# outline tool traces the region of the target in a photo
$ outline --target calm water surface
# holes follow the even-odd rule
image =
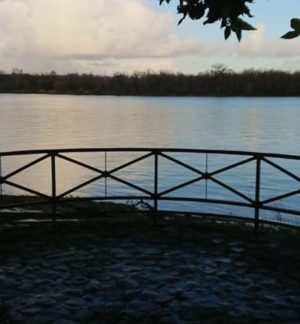
[[[0,151],[31,149],[95,147],[165,147],[240,150],[283,153],[300,155],[300,98],[215,98],[141,97],[32,95],[21,95],[1,94],[0,99]],[[283,175],[271,170],[265,169],[266,195],[281,188],[279,193],[299,189],[298,183],[293,183]],[[186,170],[161,162],[161,190],[189,179]],[[59,173],[61,192],[90,176],[87,171],[75,170],[73,166],[65,166],[61,164]],[[251,171],[241,170],[238,178],[236,173],[228,174],[223,177],[249,195],[253,194],[254,183],[248,181],[254,172],[252,167]],[[16,177],[16,181],[27,182],[31,186],[38,186],[39,190],[49,193],[48,180],[45,174],[45,167],[40,167],[35,176],[25,173]],[[135,171],[124,171],[123,178],[136,181],[145,187],[149,185],[147,164],[139,166]],[[21,162],[11,158],[1,162],[4,173],[14,169]],[[183,194],[203,195],[204,185],[199,184],[188,187]],[[98,184],[94,184],[82,190],[77,194],[99,194],[103,188]],[[89,154],[87,161],[101,167],[104,158]],[[223,197],[224,193],[210,185],[208,192],[215,197]],[[210,161],[209,168],[214,169],[226,165],[225,161]],[[110,155],[108,163],[112,166],[120,162],[123,157]],[[198,164],[197,167],[203,167],[203,160],[195,161],[194,157],[185,156],[186,162]],[[299,196],[287,201],[293,207],[300,206]],[[288,165],[295,173],[300,175],[299,164]],[[113,191],[128,192],[128,188],[113,189]],[[13,188],[5,188],[5,193],[13,193]],[[226,207],[229,213],[236,213],[232,208]],[[223,205],[216,211],[224,210]],[[244,174],[246,181],[241,180]],[[74,180],[74,171],[77,176]]]
[[[33,95],[0,95],[0,112],[1,116],[0,133],[0,151],[20,149],[73,147],[130,147],[155,147],[159,146],[168,147],[200,148],[248,150],[298,154],[300,147],[300,98],[181,98],[175,97],[163,98],[157,97],[69,96]]]

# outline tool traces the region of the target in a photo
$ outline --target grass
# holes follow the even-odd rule
[[[255,234],[253,227],[241,222],[221,222],[217,220],[205,218],[193,218],[179,217],[166,220],[160,217],[157,224],[155,225],[153,214],[142,214],[135,210],[123,212],[122,207],[113,204],[111,207],[111,214],[107,213],[110,205],[105,205],[106,213],[103,213],[103,205],[100,209],[100,217],[82,221],[70,222],[57,222],[55,226],[50,222],[22,223],[16,223],[19,225],[2,226],[0,238],[0,255],[4,256],[10,254],[14,251],[22,251],[29,245],[37,243],[45,245],[58,244],[56,245],[74,244],[84,239],[88,236],[92,236],[104,239],[110,237],[118,239],[137,236],[142,236],[145,238],[160,239],[166,236],[174,239],[195,242],[201,242],[211,237],[216,237],[220,236],[226,239],[235,240],[259,242],[280,242],[291,249],[299,251],[300,245],[300,240],[299,231],[275,227],[261,227],[260,231]],[[87,211],[81,212],[81,214],[85,219],[90,219],[90,214],[86,216]],[[78,212],[73,217],[79,216]],[[95,209],[92,213],[96,213]]]
[[[178,242],[178,240],[192,242],[200,244],[208,244],[213,237],[222,237],[224,241],[233,240],[238,240],[262,245],[274,242],[280,247],[284,247],[289,250],[292,255],[297,255],[300,248],[300,239],[299,230],[286,229],[281,227],[262,226],[256,234],[252,225],[237,221],[222,221],[215,218],[205,217],[165,217],[157,215],[158,225],[153,221],[157,218],[152,212],[142,213],[134,206],[107,202],[103,203],[79,201],[61,205],[58,209],[58,219],[73,219],[73,221],[66,222],[58,221],[55,226],[51,222],[12,222],[8,225],[0,225],[0,260],[15,254],[25,252],[30,246],[39,244],[45,247],[50,245],[61,246],[80,244],[88,237],[103,239],[111,238],[120,239],[128,239],[139,236],[152,241],[164,239],[171,241]],[[41,208],[42,213],[13,213],[1,214],[0,222],[5,222],[12,219],[41,218],[51,220],[50,210]],[[28,197],[3,196],[2,203],[20,203],[28,201]],[[262,253],[262,260],[265,251],[258,249],[257,254]],[[222,247],[226,253],[227,247],[224,243]],[[37,206],[28,206],[29,210]],[[31,198],[33,202],[37,198]]]

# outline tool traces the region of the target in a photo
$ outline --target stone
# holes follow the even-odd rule
[[[227,257],[220,257],[215,260],[219,263],[228,264],[229,264],[233,262],[233,260],[231,258]]]
[[[84,285],[87,281],[88,280],[84,277],[82,276],[78,276],[73,278],[72,277],[71,281],[73,285],[80,285],[78,286]]]
[[[139,284],[136,280],[130,279],[124,279],[120,281],[118,281],[118,285],[122,287],[122,288],[129,289],[135,289],[139,288]]]
[[[23,290],[28,291],[32,291],[34,287],[34,285],[32,285],[32,284],[28,282],[24,282],[19,288],[19,289],[25,291]]]
[[[33,307],[27,307],[21,310],[22,313],[28,316],[33,316],[40,313],[41,312],[41,308],[36,306],[31,306]]]
[[[231,247],[231,251],[237,253],[241,253],[245,251],[245,249],[241,247],[236,246],[238,247],[233,246],[235,247]]]
[[[100,289],[101,291],[101,286],[99,282],[100,281],[94,280],[93,279],[91,280],[84,286],[84,290],[87,292],[91,292],[90,293],[99,291]]]
[[[235,262],[235,265],[239,267],[244,267],[248,264],[246,262],[242,261],[239,261]]]
[[[40,306],[47,307],[55,305],[55,300],[52,299],[47,297],[41,297],[43,298],[38,298],[36,302],[36,304]]]
[[[80,298],[69,298],[71,299],[67,299],[65,302],[66,305],[72,307],[77,308],[81,308],[83,306],[84,302],[84,300]]]
[[[64,319],[60,319],[52,323],[55,324],[76,324],[78,323],[72,320]]]
[[[106,310],[110,310],[112,307],[111,303],[108,303],[102,300],[94,299],[90,304],[91,309],[96,313],[99,312],[99,313],[104,311]]]
[[[82,308],[78,311],[75,313],[74,318],[80,322],[80,323],[85,322],[85,324],[93,313],[93,311],[87,308],[84,307]]]
[[[217,270],[215,267],[209,266],[204,266],[202,270],[203,273],[206,274],[210,275],[215,273]]]
[[[18,284],[16,280],[12,279],[6,279],[3,283],[3,285],[9,287],[11,289],[17,288],[18,286]]]
[[[133,266],[125,266],[123,269],[123,271],[128,272],[137,272],[142,271],[142,268],[141,267]]]
[[[64,291],[65,295],[72,297],[80,297],[84,295],[84,293],[82,289],[76,288],[71,288],[67,289]]]
[[[221,238],[214,238],[212,241],[212,243],[218,245],[216,244],[220,244],[223,243],[223,239]]]
[[[137,298],[130,300],[126,305],[126,307],[134,310],[135,311],[136,311],[144,309],[145,304],[146,303],[141,300]]]
[[[158,296],[158,295],[155,291],[149,290],[143,290],[140,294],[140,298],[144,300],[153,300],[157,298]]]
[[[24,315],[23,315],[19,312],[15,310],[11,310],[10,312],[9,310],[9,317],[11,322],[14,323],[23,323],[25,322]],[[0,315],[0,320],[1,318],[1,313]]]
[[[37,304],[37,299],[39,299],[35,296],[31,296],[33,297],[27,297],[25,303],[26,307],[31,307]]]
[[[68,266],[64,265],[59,265],[57,266],[56,266],[53,268],[54,270],[64,272],[68,272],[70,270]]]
[[[48,323],[52,323],[52,318],[45,315],[44,315],[36,314],[38,315],[31,316],[30,319],[30,323],[35,324]]]
[[[164,305],[169,303],[175,298],[172,294],[162,293],[155,299],[155,302],[160,305]]]

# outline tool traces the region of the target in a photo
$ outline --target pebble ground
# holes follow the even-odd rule
[[[18,233],[19,243],[16,247],[8,246],[9,239],[3,240],[0,259],[0,323],[47,323],[64,324],[87,323],[300,323],[300,268],[299,245],[278,233],[255,235],[250,229],[236,235],[234,231],[209,229],[202,227],[165,225],[151,230],[124,224],[115,230],[113,226],[96,229],[92,226],[79,229],[80,225],[74,225],[66,231],[58,229],[56,233],[34,236],[29,228],[19,229]],[[5,238],[13,230],[3,230]]]

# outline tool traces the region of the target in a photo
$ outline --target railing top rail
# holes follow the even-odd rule
[[[217,154],[228,155],[249,156],[253,156],[257,158],[264,157],[286,159],[291,159],[300,160],[300,155],[295,155],[274,153],[246,151],[228,150],[206,149],[179,148],[154,148],[150,147],[134,148],[127,147],[121,148],[109,148],[72,148],[50,149],[24,150],[12,151],[0,152],[0,156],[11,156],[26,155],[47,154],[51,155],[61,153],[81,153],[104,152],[150,152],[157,153],[161,152],[176,153],[188,153]]]

